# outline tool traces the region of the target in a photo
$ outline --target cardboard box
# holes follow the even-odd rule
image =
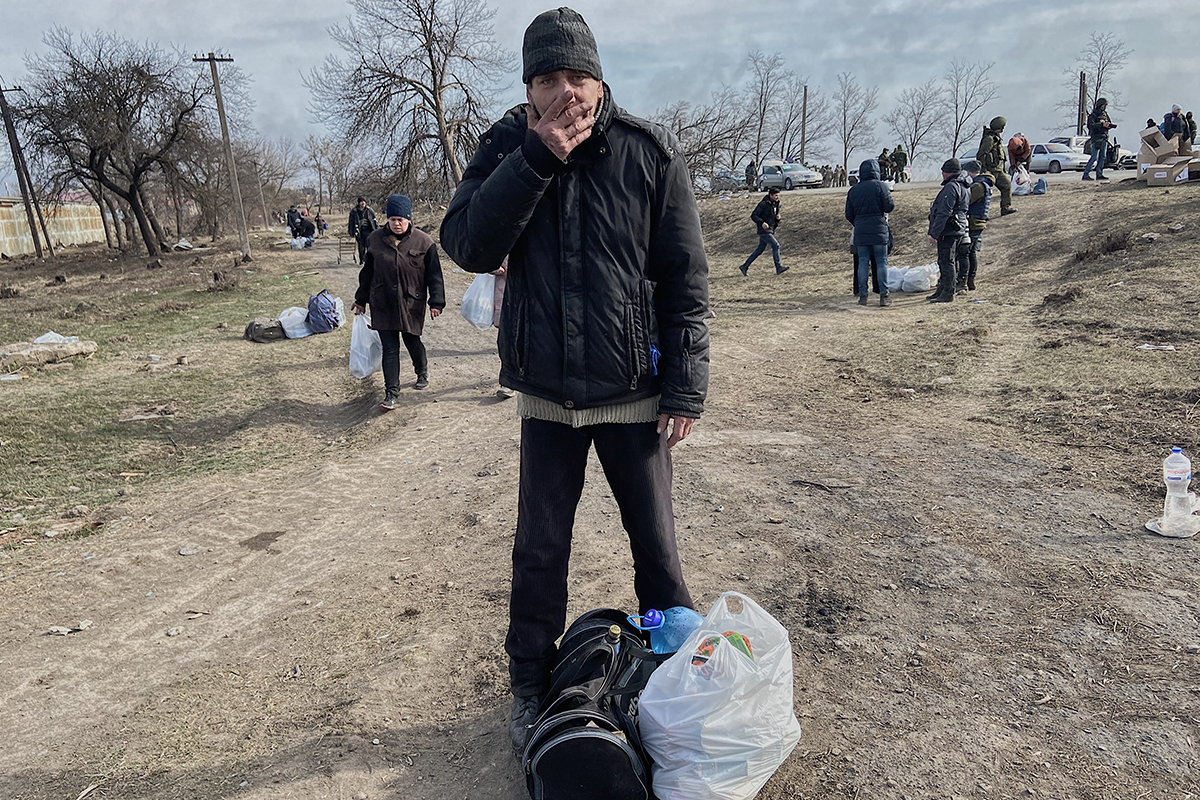
[[[1169,141],[1158,128],[1149,128],[1142,131],[1140,135],[1143,143],[1143,148],[1149,148],[1155,156],[1155,163],[1161,163],[1165,157],[1178,155],[1180,145],[1178,135],[1173,136]]]
[[[1190,176],[1190,167],[1192,159],[1184,157],[1176,157],[1163,163],[1151,165],[1146,171],[1147,185],[1152,186],[1169,186],[1188,181]]]

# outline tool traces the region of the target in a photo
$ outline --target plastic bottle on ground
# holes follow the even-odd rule
[[[677,652],[688,637],[703,622],[703,617],[692,609],[684,607],[674,607],[661,611],[650,609],[641,617],[640,624],[635,616],[630,618],[631,623],[642,629],[650,632],[651,646],[655,653],[664,654]]]
[[[1195,534],[1198,518],[1192,516],[1193,499],[1188,490],[1191,479],[1191,463],[1179,447],[1173,447],[1171,453],[1165,460],[1163,466],[1163,476],[1166,487],[1166,495],[1160,527],[1164,535],[1174,537],[1187,537]]]

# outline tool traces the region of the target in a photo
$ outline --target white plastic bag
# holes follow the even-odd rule
[[[936,263],[911,267],[905,272],[900,291],[911,293],[928,291],[935,286],[939,277],[939,269]]]
[[[1030,175],[1024,166],[1020,166],[1012,176],[1012,195],[1029,195],[1032,187]]]
[[[792,707],[792,652],[786,629],[750,598],[732,592],[721,595],[703,622],[678,651],[653,673],[639,701],[639,728],[647,753],[651,756],[654,794],[661,800],[751,800],[797,745],[802,732]],[[744,637],[753,655],[749,658],[725,634],[734,632]],[[693,656],[712,650],[706,662],[693,663]],[[734,597],[741,602],[741,611],[734,614],[729,608]]]
[[[889,292],[895,292],[902,291],[903,280],[906,272],[908,271],[908,267],[891,267],[889,266],[887,270],[887,287]]]
[[[306,320],[308,313],[308,309],[303,307],[291,307],[281,312],[278,317],[283,327],[285,336],[290,339],[303,338],[312,334],[312,330],[308,326]]]
[[[382,349],[378,333],[369,327],[369,317],[363,313],[354,317],[352,328],[349,367],[351,374],[356,378],[361,380],[381,369],[382,357]]]
[[[461,305],[462,316],[479,330],[484,331],[492,326],[494,311],[494,298],[495,276],[490,274],[479,274],[475,278],[463,297]]]

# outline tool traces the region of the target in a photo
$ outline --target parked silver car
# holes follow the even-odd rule
[[[1030,162],[1030,171],[1036,173],[1058,173],[1064,170],[1084,170],[1089,159],[1088,155],[1074,150],[1066,144],[1059,143],[1033,144]]]
[[[770,162],[762,164],[758,181],[758,188],[761,192],[773,187],[789,190],[794,188],[821,187],[823,180],[820,174],[799,164]]]

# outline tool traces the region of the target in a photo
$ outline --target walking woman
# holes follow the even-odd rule
[[[867,305],[869,291],[868,270],[870,264],[874,261],[880,294],[880,306],[890,305],[887,281],[887,254],[889,235],[889,227],[886,215],[894,210],[894,202],[886,184],[882,182],[878,163],[874,158],[861,162],[859,173],[859,182],[848,191],[845,207],[845,217],[853,226],[853,241],[858,250],[858,277],[856,284],[859,294],[858,304]]]
[[[379,333],[383,353],[382,364],[385,386],[385,398],[379,407],[388,412],[396,407],[399,395],[399,347],[402,340],[409,353],[417,379],[413,388],[424,389],[429,386],[427,353],[421,339],[427,303],[431,320],[437,318],[446,305],[443,278],[436,244],[427,233],[413,227],[411,220],[411,201],[406,195],[394,194],[388,197],[386,205],[387,224],[370,234],[352,311],[361,315],[369,305],[372,317],[371,327]]]

